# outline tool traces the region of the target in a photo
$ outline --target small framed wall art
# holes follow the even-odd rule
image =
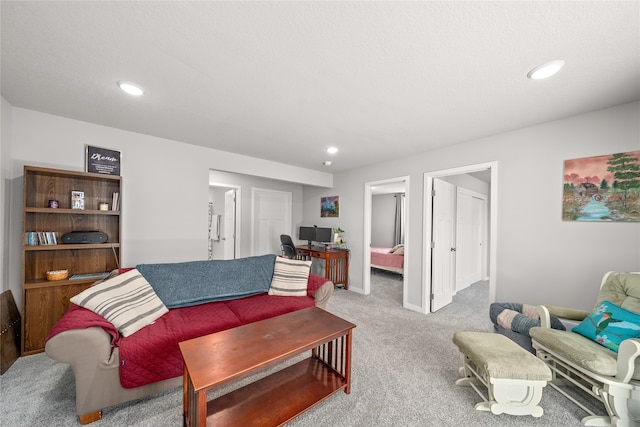
[[[328,197],[321,197],[321,217],[335,217],[335,218],[339,217],[339,196],[330,196]]]
[[[121,171],[121,155],[120,151],[86,145],[85,166],[85,172],[113,175],[119,176]]]
[[[628,152],[568,160],[564,161],[564,172],[562,214],[563,220],[570,221],[617,222],[640,222],[640,151]]]

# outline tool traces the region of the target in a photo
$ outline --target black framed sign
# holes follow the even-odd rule
[[[121,156],[120,151],[113,150],[97,147],[86,145],[86,172],[120,176]]]

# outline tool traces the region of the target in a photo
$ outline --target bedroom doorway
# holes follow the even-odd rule
[[[388,276],[396,276],[402,280],[402,305],[406,307],[406,300],[408,279],[407,258],[406,254],[409,249],[409,197],[408,192],[409,176],[365,183],[364,212],[364,246],[365,250],[363,266],[363,293],[367,295],[371,293],[372,273],[372,251],[379,251],[383,256],[390,256],[389,251],[397,245],[402,244],[402,249],[397,249],[398,254],[394,256],[393,262],[380,261],[379,271]],[[401,260],[399,265],[396,263]]]

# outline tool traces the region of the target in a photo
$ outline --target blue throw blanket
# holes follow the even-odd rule
[[[152,286],[158,296],[168,308],[185,307],[213,301],[226,300],[268,292],[274,272],[275,254],[251,257],[231,260],[220,260],[198,261],[179,263],[153,264],[140,264],[135,267]]]

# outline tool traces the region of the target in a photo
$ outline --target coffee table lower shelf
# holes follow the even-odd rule
[[[207,425],[222,426],[278,426],[284,424],[347,386],[346,380],[341,376],[315,357],[311,357],[279,371],[248,385],[212,400],[207,403]]]

